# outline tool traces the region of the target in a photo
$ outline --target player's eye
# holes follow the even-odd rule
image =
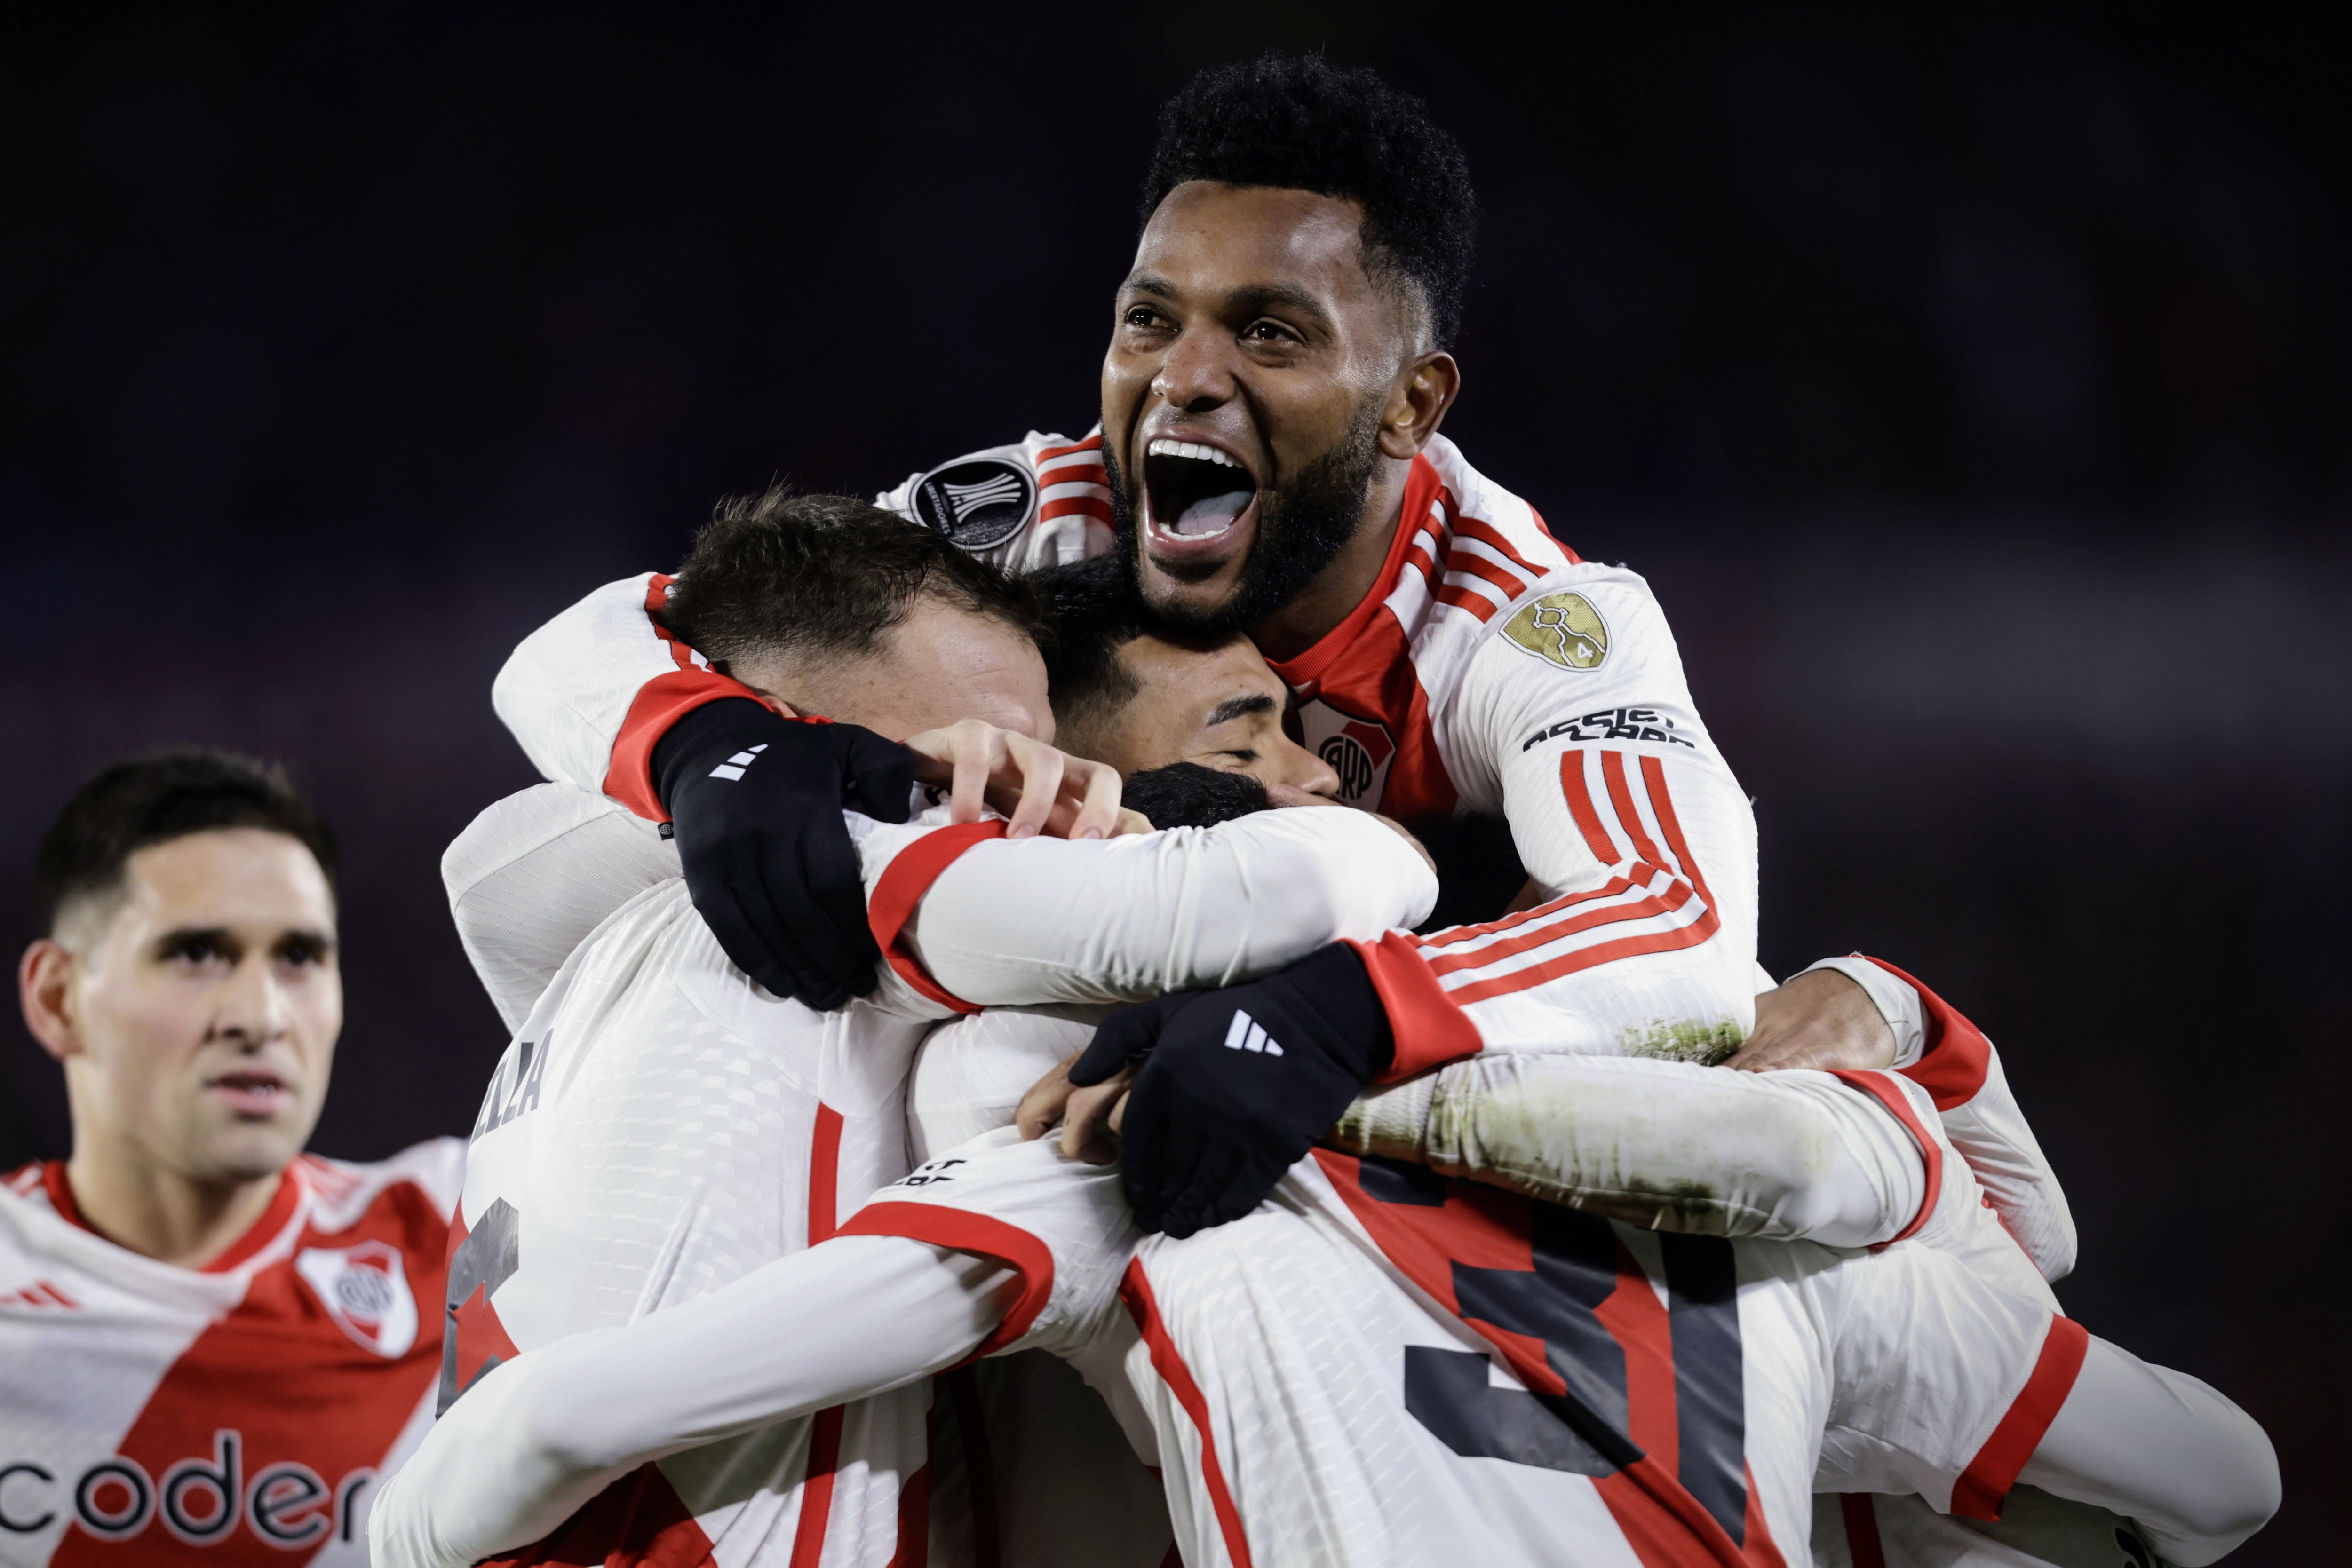
[[[1253,322],[1244,330],[1243,336],[1245,340],[1261,342],[1289,343],[1299,341],[1297,334],[1279,322],[1264,319]]]
[[[1259,753],[1252,748],[1233,748],[1223,751],[1221,755],[1234,758],[1244,766],[1253,763],[1259,759]]]
[[[1139,305],[1130,307],[1125,311],[1123,319],[1126,325],[1135,328],[1148,329],[1162,325],[1164,320],[1160,312],[1149,306]]]
[[[189,933],[166,939],[160,948],[159,956],[164,963],[187,967],[203,967],[218,965],[234,966],[238,955],[230,944],[213,934]]]
[[[327,953],[326,944],[308,936],[293,935],[286,937],[278,945],[276,955],[279,961],[296,967],[309,967],[322,964]]]

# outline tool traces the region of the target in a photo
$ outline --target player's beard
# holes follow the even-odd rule
[[[1367,399],[1339,444],[1301,467],[1294,480],[1277,489],[1259,489],[1257,528],[1234,593],[1223,603],[1204,612],[1153,601],[1142,595],[1140,579],[1141,530],[1117,457],[1106,443],[1103,454],[1113,505],[1119,552],[1129,583],[1160,626],[1187,635],[1217,641],[1245,631],[1305,588],[1360,531],[1379,455],[1378,434],[1387,393]]]

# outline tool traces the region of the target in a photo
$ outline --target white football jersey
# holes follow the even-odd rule
[[[1141,1452],[1164,1468],[1171,1514],[1188,1563],[1487,1563],[1782,1564],[1808,1551],[1816,1460],[1828,1431],[1845,1479],[1966,1512],[1996,1508],[2068,1389],[2086,1341],[2079,1329],[2038,1303],[1984,1284],[1948,1252],[1906,1243],[1874,1253],[1641,1231],[1406,1166],[1316,1150],[1253,1216],[1181,1240],[1136,1234],[1113,1166],[1083,1167],[1003,1132],[933,1160],[851,1218],[844,1233],[900,1236],[998,1258],[1020,1272],[1017,1303],[982,1350],[1045,1348],[1071,1361],[1107,1398]]]
[[[493,1079],[473,1136],[446,1290],[451,1346],[441,1396],[452,1401],[500,1358],[702,1295],[835,1232],[836,1219],[908,1168],[904,1087],[914,1049],[933,1023],[994,1004],[1111,1003],[1244,978],[1428,910],[1435,879],[1408,844],[1377,821],[1340,810],[1279,810],[1218,826],[1087,842],[1005,840],[1001,820],[949,827],[943,810],[899,828],[849,814],[885,965],[876,994],[829,1014],[770,996],[730,963],[676,877],[652,883],[601,922],[541,991]],[[538,1547],[536,1560],[664,1561],[678,1552],[734,1563],[884,1564],[921,1531],[929,1391],[909,1388],[675,1457],[631,1474]],[[534,872],[561,880],[569,849],[596,838],[541,830],[567,819],[562,805],[496,807],[475,825],[464,862],[526,902]],[[504,855],[492,841],[506,831],[538,851]]]
[[[1506,814],[1527,867],[1553,900],[1506,920],[1413,937],[1400,932],[1360,946],[1398,1029],[1397,1078],[1480,1050],[1576,1051],[1720,1060],[1753,1020],[1756,872],[1753,813],[1696,712],[1663,612],[1633,572],[1580,561],[1552,538],[1533,508],[1473,470],[1452,443],[1439,437],[1414,464],[1395,541],[1376,587],[1346,622],[1299,657],[1274,665],[1289,686],[1302,736],[1340,775],[1348,800],[1414,822],[1475,810]],[[750,695],[662,632],[646,612],[667,591],[659,575],[600,589],[525,641],[499,676],[497,708],[541,770],[661,819],[647,769],[654,741],[678,715],[713,697]],[[1098,435],[1077,442],[1037,434],[917,475],[878,501],[1016,570],[1101,552],[1114,542]],[[2030,1141],[1983,1036],[1919,987],[1939,1036],[1906,1071],[1934,1092],[1938,1114],[1983,1173],[1999,1217],[2049,1279],[2071,1265],[2074,1236],[2054,1178]]]
[[[462,1169],[463,1145],[445,1137],[378,1163],[356,1164],[304,1155],[289,1167],[267,1211],[242,1239],[201,1270],[173,1267],[114,1245],[81,1222],[60,1161],[24,1167],[0,1185],[0,1561],[16,1568],[110,1563],[365,1564],[365,1512],[376,1482],[398,1465],[431,1422],[442,1349],[440,1310],[448,1221]]]

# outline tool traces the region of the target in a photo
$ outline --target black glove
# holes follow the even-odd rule
[[[1110,1015],[1068,1075],[1079,1087],[1101,1082],[1130,1061],[1143,1061],[1127,1105],[1121,1133],[1125,1189],[1141,1228],[1180,1238],[1248,1214],[1393,1058],[1394,1040],[1384,1008],[1359,956],[1336,944],[1258,981],[1211,991],[1177,993]]]
[[[654,748],[651,769],[659,797],[671,816],[684,877],[695,906],[729,957],[766,989],[823,1011],[875,988],[879,951],[870,931],[860,861],[840,813],[845,806],[888,823],[907,821],[914,781],[915,754],[860,727],[789,720],[754,700],[736,698],[706,703],[674,724]]]

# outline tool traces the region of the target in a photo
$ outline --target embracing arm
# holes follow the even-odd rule
[[[1930,1094],[1947,1136],[1974,1173],[2002,1224],[2047,1281],[2057,1281],[2072,1271],[2076,1257],[2076,1233],[2063,1189],[2007,1082],[1998,1051],[1972,1022],[1914,977],[1885,961],[1855,956],[1815,964],[1814,970],[1834,968],[1863,988],[1885,1017],[1895,1038],[1895,1069]]]
[[[2262,1427],[2217,1390],[2189,1375],[2142,1361],[2116,1345],[2090,1336],[2074,1384],[2016,1479],[2059,1496],[2100,1506],[2135,1520],[2168,1563],[2201,1568],[2233,1551],[2265,1525],[2279,1507],[2282,1488],[2275,1452]]]
[[[2046,1307],[1980,1279],[1955,1256],[1934,1249],[1907,1247],[1843,1263],[1834,1274],[1817,1275],[1843,1303],[1829,1302],[1833,1399],[1824,1434],[1817,1490],[1915,1492],[1939,1513],[1994,1521],[2016,1483],[2130,1516],[2169,1563],[2203,1568],[2257,1531],[2279,1505],[2277,1457],[2258,1423],[2200,1379],[2143,1362]]]
[[[541,993],[573,950],[606,916],[649,886],[679,873],[676,848],[647,823],[606,797],[557,783],[543,783],[508,796],[479,813],[446,850],[440,865],[454,922],[467,956],[509,1031],[518,1031]]]
[[[652,751],[677,720],[710,701],[752,695],[666,632],[649,613],[666,601],[670,576],[654,572],[604,585],[566,609],[524,640],[499,672],[492,692],[497,712],[545,778],[614,797],[654,821],[667,820],[650,777]],[[953,536],[961,547],[1007,570],[1024,570],[1100,553],[1111,544],[1111,511],[1097,434],[1076,441],[1033,432],[1021,442],[967,454],[875,497],[879,507]],[[957,481],[1010,481],[1006,497],[973,510],[975,493]],[[966,532],[985,524],[985,538]]]
[[[1723,1061],[1744,1040],[1755,1015],[1756,843],[1752,810],[1692,707],[1670,629],[1645,585],[1629,572],[1581,569],[1554,580],[1486,635],[1467,673],[1452,723],[1453,747],[1472,791],[1498,793],[1519,852],[1544,902],[1503,919],[1414,936],[1397,932],[1362,952],[1398,1033],[1398,1049],[1384,1078],[1391,1081],[1478,1051],[1527,1051]],[[1581,664],[1530,650],[1520,635],[1536,612],[1605,623],[1598,661]]]
[[[1097,841],[979,838],[928,883],[903,927],[903,954],[966,1010],[981,1006],[1132,1002],[1164,992],[1227,985],[1283,967],[1336,940],[1369,936],[1423,916],[1435,898],[1435,878],[1419,851],[1393,827],[1368,814],[1338,808],[1271,810],[1206,829],[1181,829]],[[877,912],[896,904],[877,882]]]
[[[956,1364],[1003,1322],[1013,1272],[992,1260],[889,1236],[844,1236],[761,1268],[719,1291],[618,1327],[583,1332],[514,1356],[467,1388],[375,1499],[368,1525],[372,1560],[380,1568],[459,1568],[538,1541],[638,1464],[889,1389]]]
[[[1348,1151],[1400,1159],[1648,1229],[1774,1240],[1810,1239],[1838,1247],[1876,1246],[1914,1233],[1936,1208],[1961,1196],[1943,1193],[1944,1151],[1909,1095],[1884,1076],[1796,1071],[1756,1075],[1681,1062],[1517,1052],[1479,1056],[1363,1095],[1347,1110],[1328,1141]]]

